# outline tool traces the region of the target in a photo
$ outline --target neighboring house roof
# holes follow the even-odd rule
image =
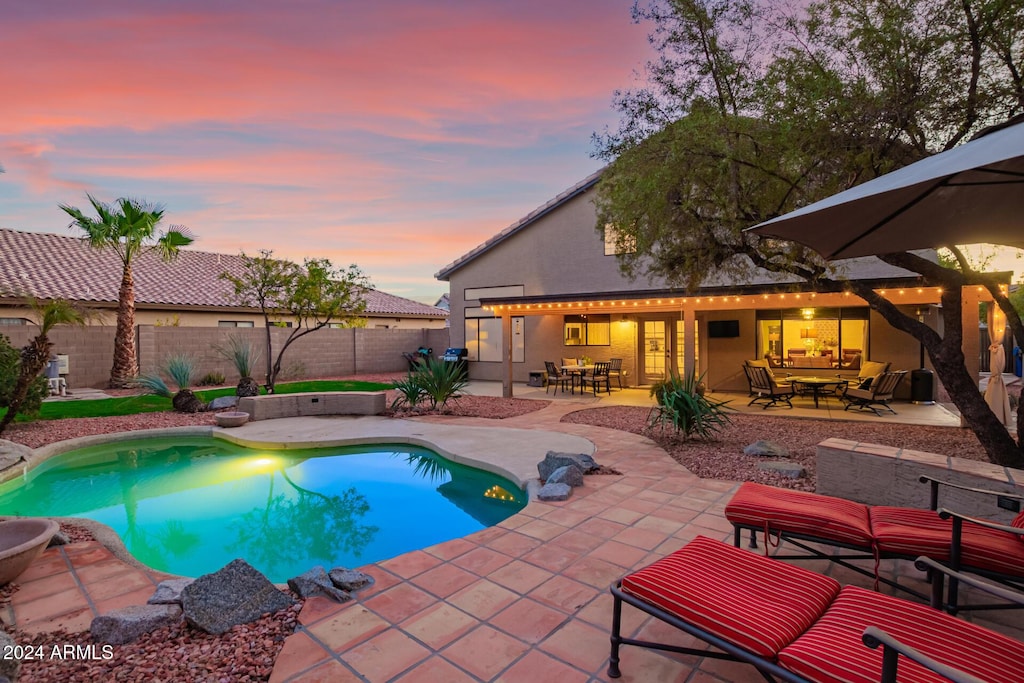
[[[447,311],[450,310],[450,303],[449,294],[445,293],[433,304],[437,307]]]
[[[94,249],[83,239],[78,237],[0,229],[0,298],[28,294],[40,299],[64,298],[69,300],[99,303],[117,303],[122,269],[121,261],[111,249]],[[243,271],[241,256],[182,249],[175,260],[168,263],[152,252],[145,253],[132,262],[136,304],[203,308],[220,307],[239,308],[231,283],[219,277],[222,272],[240,275]],[[448,311],[373,289],[368,293],[366,314],[439,318],[447,317]]]
[[[455,271],[512,236],[580,194],[585,192],[595,185],[602,175],[604,168],[595,172],[586,178],[563,192],[471,250],[443,268],[435,275],[435,279],[446,280]]]

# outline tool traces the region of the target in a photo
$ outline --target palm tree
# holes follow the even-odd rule
[[[0,421],[0,435],[13,420],[27,397],[31,386],[50,359],[54,344],[49,340],[48,335],[58,324],[85,324],[85,314],[66,300],[57,299],[41,304],[30,302],[39,319],[39,332],[21,351],[21,361],[17,379],[10,399],[6,413]]]
[[[166,261],[172,261],[181,247],[194,241],[184,226],[173,226],[164,233],[157,233],[157,227],[164,215],[164,208],[135,199],[119,198],[112,206],[86,195],[98,217],[87,216],[75,207],[61,204],[60,208],[74,219],[69,227],[78,228],[85,232],[91,246],[97,249],[113,248],[123,265],[118,304],[114,356],[110,380],[110,387],[126,387],[139,375],[135,342],[135,297],[132,267],[135,258],[149,251],[156,251]]]

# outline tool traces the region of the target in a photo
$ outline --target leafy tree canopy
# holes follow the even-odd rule
[[[626,275],[657,275],[670,284],[693,290],[714,273],[741,278],[760,268],[836,285],[836,275],[808,248],[741,232],[747,228],[968,140],[976,131],[1024,111],[1024,13],[1019,0],[819,0],[806,6],[741,0],[637,0],[633,19],[653,25],[650,40],[659,57],[647,65],[644,85],[614,94],[621,125],[594,136],[597,156],[609,161],[597,191],[598,231],[613,225],[618,242],[635,247],[619,259]],[[1024,339],[1024,327],[997,282],[973,269],[955,245],[947,245],[958,268],[945,267],[909,253],[879,255],[885,262],[922,274],[926,283],[943,288],[944,332],[941,336],[864,285],[844,283],[895,326],[923,342],[941,380],[994,461],[1024,466],[1024,453],[987,408],[963,363],[960,285],[981,283],[989,288],[1017,336]]]

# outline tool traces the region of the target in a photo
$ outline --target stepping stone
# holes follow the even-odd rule
[[[804,467],[798,463],[790,461],[766,461],[757,463],[758,470],[775,472],[786,478],[793,479],[797,479],[803,477],[806,473]]]

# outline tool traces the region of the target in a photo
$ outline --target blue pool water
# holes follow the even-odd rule
[[[0,486],[0,515],[73,516],[96,520],[114,528],[135,558],[156,569],[190,577],[217,570],[239,556],[279,583],[318,565],[355,567],[462,536],[492,525],[521,510],[528,503],[525,493],[505,478],[452,462],[428,450],[408,445],[378,445],[309,450],[260,451],[201,436],[119,442],[77,450],[52,458],[23,477]]]

